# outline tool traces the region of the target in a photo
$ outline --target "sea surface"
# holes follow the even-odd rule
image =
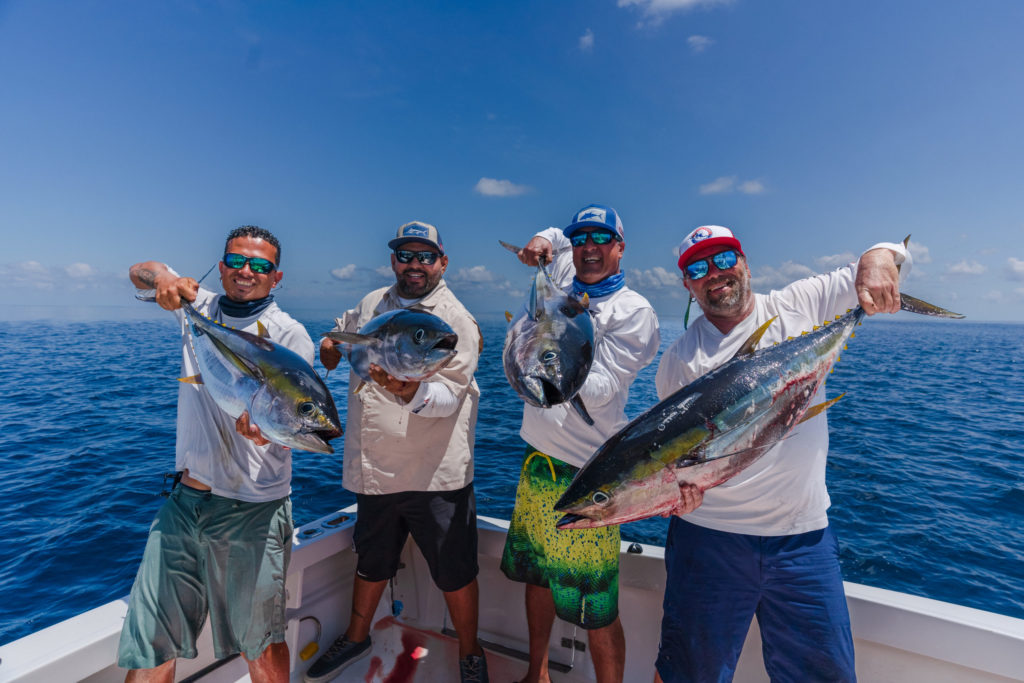
[[[848,580],[1024,618],[1024,325],[926,321],[901,314],[900,319],[867,319],[828,381],[828,395],[847,394],[830,412],[831,438],[828,478],[833,504],[829,514],[840,539],[843,570]],[[163,474],[173,469],[178,362],[177,327],[168,319],[128,322],[9,322],[0,324],[0,476],[0,643],[5,643],[128,593],[152,518],[162,500]],[[477,377],[482,393],[476,444],[476,489],[480,513],[505,518],[510,515],[522,454],[518,432],[522,403],[507,384],[500,364],[505,322],[497,317],[480,319],[486,343]],[[296,525],[306,523],[355,501],[341,486],[341,456],[295,453],[293,499]],[[628,411],[631,418],[655,403],[654,362],[633,385]],[[662,545],[667,521],[658,519],[624,525],[623,538]],[[338,370],[327,379],[343,413],[348,372]],[[315,339],[332,325],[327,316],[301,319]],[[682,333],[681,321],[662,320],[663,347]]]

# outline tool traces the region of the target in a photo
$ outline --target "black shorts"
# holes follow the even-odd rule
[[[421,492],[417,491],[378,495],[357,494],[358,514],[354,531],[355,548],[358,556],[357,575],[364,580],[376,582],[393,578],[397,571],[401,551],[410,533],[425,558],[435,585],[446,593],[463,588],[475,579],[478,573],[477,548],[477,532],[473,484],[458,490],[438,492]]]

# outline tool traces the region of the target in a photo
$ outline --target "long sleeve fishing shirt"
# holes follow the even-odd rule
[[[547,408],[540,408],[525,404],[520,435],[529,444],[540,451],[576,467],[582,467],[603,443],[627,423],[625,412],[630,386],[639,372],[655,359],[660,343],[659,323],[653,307],[642,295],[624,286],[608,296],[590,298],[589,305],[595,328],[595,349],[593,363],[579,394],[594,422],[592,426],[587,424],[567,402]],[[556,255],[548,271],[555,283],[567,291],[575,274],[569,242],[560,228],[549,228],[537,234],[552,243]]]
[[[825,469],[829,443],[827,419],[823,413],[796,426],[788,436],[749,467],[728,481],[705,492],[702,505],[684,517],[689,522],[719,531],[760,536],[792,535],[823,528],[828,524],[827,511],[830,501],[825,482]],[[749,316],[726,335],[702,316],[663,354],[656,377],[659,399],[663,399],[731,359],[750,335],[770,318],[776,317],[758,346],[765,347],[798,335],[856,306],[858,302],[855,290],[856,262],[830,273],[799,280],[780,290],[755,295],[755,308]],[[912,263],[909,253],[902,244],[881,243],[871,248],[885,247],[898,254],[896,263],[901,263],[901,280],[909,273]],[[826,395],[824,382],[810,405],[822,404]]]
[[[393,286],[372,292],[339,319],[336,330],[355,332],[377,315],[405,307],[433,314],[445,321],[457,333],[456,355],[447,366],[424,381],[413,400],[407,404],[372,381],[364,383],[354,372],[350,372],[342,486],[355,493],[375,495],[409,491],[448,491],[462,488],[473,482],[473,452],[479,392],[474,376],[478,363],[482,339],[476,321],[441,280],[436,288],[416,303],[404,306]],[[437,410],[423,400],[432,394],[426,384],[442,383],[450,395],[443,408]]]

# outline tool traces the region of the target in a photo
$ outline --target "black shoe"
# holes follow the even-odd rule
[[[489,683],[485,655],[470,655],[459,661],[460,676],[461,683]]]
[[[369,636],[363,641],[356,644],[347,640],[343,634],[337,638],[324,654],[316,660],[304,674],[304,682],[309,683],[322,683],[332,680],[345,668],[354,662],[369,654],[371,650],[371,640]]]

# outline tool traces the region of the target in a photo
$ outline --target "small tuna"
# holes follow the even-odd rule
[[[681,503],[679,483],[693,484],[703,491],[723,483],[752,464],[785,437],[795,425],[822,412],[842,396],[811,407],[810,402],[839,356],[839,352],[865,314],[860,306],[807,333],[764,349],[754,350],[772,320],[761,326],[746,342],[733,359],[677,391],[629,423],[602,446],[581,470],[553,508],[566,513],[557,523],[558,528],[587,528],[627,522],[671,512]],[[901,309],[937,316],[963,318],[958,315],[902,294]]]
[[[333,330],[323,336],[348,344],[348,360],[355,373],[365,382],[370,382],[369,367],[371,363],[379,366],[392,376],[401,381],[422,381],[448,365],[456,355],[457,335],[448,324],[438,317],[427,312],[408,309],[395,309],[369,320],[357,333],[344,332]]]
[[[319,453],[333,453],[330,440],[343,434],[338,413],[329,390],[319,376],[302,357],[285,347],[266,338],[262,324],[258,323],[260,335],[230,328],[207,317],[194,309],[188,302],[182,301],[182,309],[189,325],[191,343],[201,374],[181,381],[203,385],[218,406],[231,417],[236,419],[247,410],[251,423],[257,425],[265,438],[277,444]]]
[[[506,317],[509,322],[503,353],[503,366],[508,381],[517,394],[530,405],[542,408],[569,402],[588,424],[594,424],[578,394],[587,376],[594,357],[594,329],[585,296],[582,302],[568,296],[553,283],[544,265],[539,263],[526,309],[514,318],[507,312]],[[517,248],[506,245],[510,250]]]

